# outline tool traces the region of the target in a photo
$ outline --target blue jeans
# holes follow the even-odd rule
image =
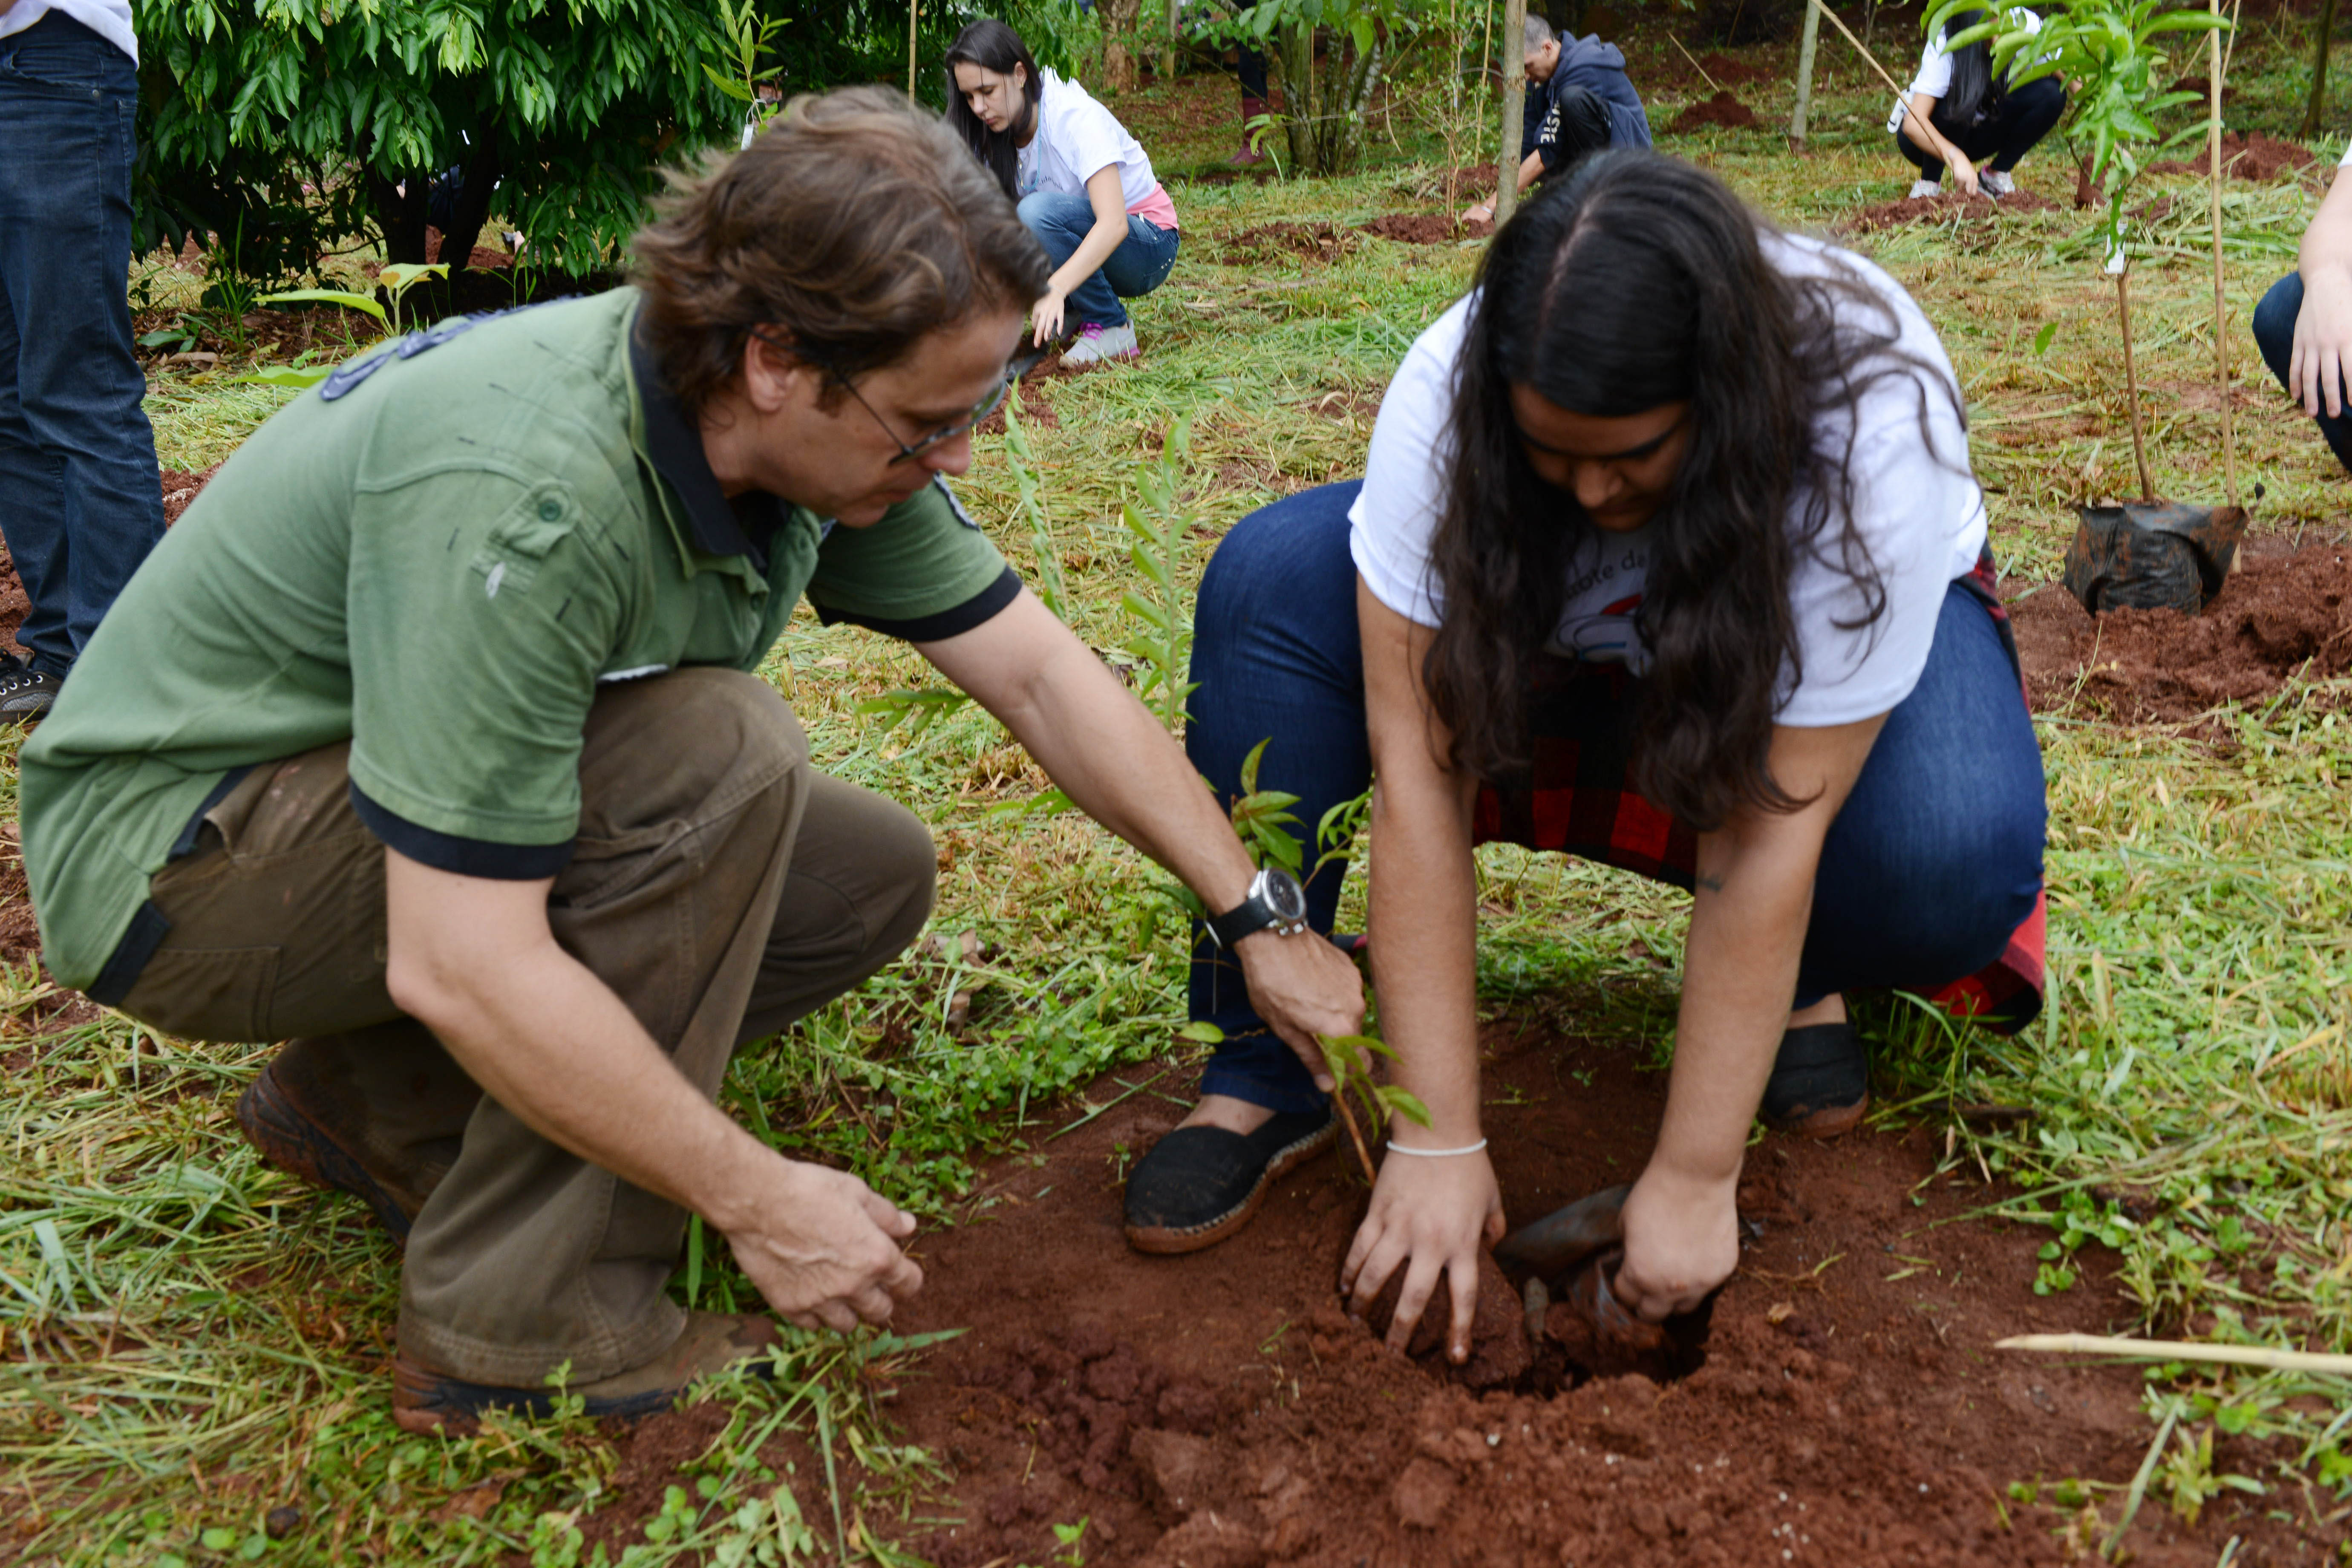
[[[142,406],[145,381],[133,352],[126,282],[131,246],[130,180],[137,106],[136,69],[125,53],[58,11],[0,43],[0,528],[31,605],[16,637],[37,670],[62,678],[124,584],[164,531],[153,437]]]
[[[2299,273],[2290,273],[2271,288],[2258,306],[2252,320],[2252,329],[2261,353],[2270,370],[2294,398],[2299,394],[2288,381],[2294,329],[2303,304],[2305,287]],[[2352,470],[2352,388],[2339,387],[2339,395],[2347,411],[2345,416],[2331,416],[2323,412],[2315,422],[2337,459],[2348,470]]]
[[[1995,624],[1979,600],[1957,584],[1946,595],[1927,664],[1916,689],[1891,713],[1825,843],[1793,1002],[1864,987],[1931,986],[1972,974],[1995,960],[2040,893],[2046,807],[2040,753],[2018,680]],[[1362,793],[1371,777],[1348,513],[1360,481],[1306,490],[1247,516],[1228,533],[1209,565],[1196,605],[1188,756],[1230,805],[1246,752],[1270,736],[1258,784],[1301,797],[1294,810],[1308,837],[1327,808]],[[1226,1033],[1201,1088],[1285,1111],[1311,1111],[1323,1102],[1292,1049],[1270,1034],[1251,1007],[1240,974],[1196,929],[1189,1011]],[[1330,931],[1346,868],[1334,861],[1307,883],[1310,924]]]
[[[1162,228],[1132,213],[1127,218],[1129,235],[1097,272],[1069,294],[1066,325],[1072,329],[1089,323],[1116,328],[1129,321],[1120,300],[1141,297],[1158,288],[1172,269],[1179,246],[1178,231]],[[1035,192],[1020,199],[1017,210],[1020,220],[1040,239],[1056,269],[1070,258],[1095,226],[1096,216],[1086,196]]]

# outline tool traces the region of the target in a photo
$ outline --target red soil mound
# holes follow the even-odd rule
[[[1759,125],[1759,118],[1727,89],[1718,90],[1710,98],[1688,105],[1666,128],[1668,134],[1692,134],[1709,129],[1753,129]]]
[[[898,1327],[971,1331],[933,1353],[892,1407],[904,1436],[943,1461],[955,1479],[941,1512],[964,1521],[906,1542],[945,1568],[1051,1560],[1054,1525],[1085,1520],[1090,1565],[1591,1563],[1645,1565],[1814,1562],[2000,1564],[2064,1562],[2076,1510],[2016,1500],[2011,1481],[2129,1481],[2148,1443],[2137,1370],[2033,1360],[1990,1349],[2010,1332],[2126,1328],[2128,1314],[2110,1286],[2090,1281],[2046,1299],[2031,1290],[2042,1232],[1959,1216],[2000,1196],[1969,1174],[1936,1174],[1945,1139],[1937,1127],[1816,1143],[1770,1137],[1750,1153],[1739,1199],[1746,1233],[1740,1270],[1716,1300],[1703,1365],[1679,1383],[1530,1372],[1481,1393],[1381,1347],[1335,1300],[1336,1276],[1365,1198],[1342,1157],[1314,1161],[1281,1183],[1247,1231],[1191,1258],[1142,1258],[1120,1240],[1118,1172],[1173,1121],[1173,1109],[1139,1095],[998,1168],[985,1184],[986,1217],[918,1243],[929,1282]],[[1513,1106],[1490,1121],[1496,1162],[1514,1224],[1639,1170],[1662,1108],[1664,1077],[1640,1069],[1636,1055],[1505,1021],[1486,1028],[1486,1073]],[[2295,1530],[2263,1518],[2263,1500],[2224,1494],[2190,1531],[2162,1506],[2142,1508],[2126,1539],[2138,1563],[2209,1565],[2232,1533],[2263,1561]],[[2260,1474],[2268,1454],[2224,1436],[2229,1470]]]
[[[2079,697],[2103,716],[2125,723],[2189,721],[2221,703],[2262,699],[2295,676],[2321,679],[2352,672],[2352,546],[2326,543],[2293,552],[2243,553],[2243,567],[2200,616],[2150,610],[2118,610],[2093,617],[2054,583],[2027,590],[2010,607],[2033,705],[2040,710],[2062,709]]]
[[[2307,149],[2256,133],[2224,132],[2221,149],[2225,175],[2266,184],[2284,173],[2297,173],[2315,164],[2315,158]],[[2195,159],[2168,159],[2147,165],[2145,173],[2158,174],[2201,174],[2209,172],[2207,158],[2201,145]]]
[[[1252,265],[1269,260],[1300,258],[1328,262],[1353,252],[1360,243],[1355,231],[1331,223],[1277,222],[1247,229],[1237,235],[1215,258],[1220,264],[1234,266]]]
[[[1465,237],[1483,237],[1494,232],[1490,222],[1475,221],[1457,225],[1443,213],[1387,214],[1356,226],[1363,232],[1383,238],[1407,244],[1435,244]]]
[[[2058,210],[2057,205],[2021,186],[1999,201],[1983,195],[1966,196],[1954,193],[1934,197],[1903,198],[1862,207],[1848,216],[1837,226],[1848,233],[1864,234],[1921,222],[1948,222],[1959,216],[1973,219],[1992,219],[2002,216]]]

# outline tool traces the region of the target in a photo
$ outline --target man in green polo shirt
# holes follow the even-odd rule
[[[421,333],[342,368],[248,439],[129,585],[21,761],[24,851],[52,972],[156,1028],[201,1039],[290,1041],[238,1102],[245,1131],[276,1164],[362,1196],[405,1246],[394,1410],[408,1430],[467,1429],[484,1407],[541,1408],[558,1367],[595,1414],[637,1414],[773,1339],[766,1318],[679,1311],[664,1295],[689,1209],[716,1227],[772,1308],[802,1324],[882,1321],[921,1279],[900,1248],[914,1221],[849,1175],[782,1158],[712,1105],[728,1058],[881,968],[929,914],[935,854],[920,821],[893,802],[814,772],[793,712],[755,674],[798,602],[906,639],[1002,720],[1080,806],[1177,872],[1233,930],[1258,1009],[1301,1051],[1360,1023],[1361,991],[1347,961],[1290,922],[1174,745],[1099,660],[1036,603],[943,487],[970,463],[969,428],[1001,395],[1026,305],[1045,291],[1047,258],[954,135],[878,89],[803,100],[751,148],[684,189],[639,240],[632,288]]]

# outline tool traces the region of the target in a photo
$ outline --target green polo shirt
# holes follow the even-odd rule
[[[287,405],[238,449],[135,575],[83,652],[53,711],[21,752],[22,847],[48,966],[62,983],[118,999],[164,932],[147,888],[207,805],[249,767],[350,739],[352,798],[363,822],[402,854],[460,874],[532,879],[562,869],[577,829],[583,724],[600,685],[694,664],[756,669],[804,594],[827,621],[848,619],[912,640],[940,639],[979,626],[1018,595],[1019,579],[940,484],[863,529],[835,526],[765,494],[723,498],[693,427],[632,335],[638,297],[628,289],[478,321],[451,321],[354,363]]]

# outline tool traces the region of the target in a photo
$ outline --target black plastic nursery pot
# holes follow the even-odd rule
[[[2180,503],[2146,502],[2079,509],[2078,530],[2064,557],[2063,585],[2093,614],[2122,608],[2164,608],[2195,616],[2218,595],[2227,579],[2249,516],[2239,507],[2201,508]]]

